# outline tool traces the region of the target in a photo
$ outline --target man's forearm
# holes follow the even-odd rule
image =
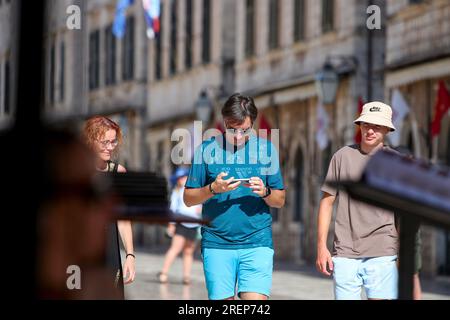
[[[320,247],[325,247],[327,246],[327,242],[329,227],[331,221],[332,213],[332,205],[331,205],[327,203],[323,203],[322,200],[319,208],[318,221],[318,229],[317,234],[318,232],[318,238],[317,245],[320,249]]]
[[[209,185],[206,186],[201,188],[186,188],[184,191],[183,199],[187,207],[202,204],[206,201],[214,196],[209,189]]]
[[[284,206],[285,202],[285,190],[271,190],[271,194],[265,198],[263,198],[266,203],[269,207],[278,208],[280,208]]]

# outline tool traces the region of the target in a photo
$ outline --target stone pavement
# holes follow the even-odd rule
[[[163,263],[165,252],[161,250],[145,251],[136,250],[136,278],[134,283],[126,286],[125,293],[126,299],[135,300],[207,300],[207,295],[202,266],[198,252],[195,259],[192,272],[192,283],[188,286],[182,284],[182,257],[177,258],[169,272],[169,284],[160,284],[157,280],[156,275]],[[272,291],[271,300],[333,300],[333,280],[320,276],[312,266],[300,266],[276,261],[274,267]],[[450,300],[450,280],[446,278],[439,278],[431,280],[422,279],[423,299]]]

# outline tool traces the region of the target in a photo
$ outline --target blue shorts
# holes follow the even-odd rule
[[[256,247],[258,248],[238,249],[223,249],[203,248],[202,253],[205,278],[209,299],[214,300],[226,299],[235,296],[237,284],[237,293],[250,292],[257,293],[269,296],[272,283],[273,260],[274,250],[268,247]]]
[[[356,258],[332,257],[334,268],[333,273],[335,297],[338,300],[361,300],[361,287],[364,287],[368,299],[398,299],[398,279],[397,256],[393,256],[387,256],[368,258]]]

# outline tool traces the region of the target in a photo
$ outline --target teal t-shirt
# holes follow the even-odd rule
[[[261,197],[253,193],[251,189],[241,184],[236,190],[216,195],[205,202],[202,208],[202,215],[211,221],[210,225],[202,227],[202,248],[237,249],[259,247],[268,247],[273,248],[272,235],[272,219],[269,207]],[[245,145],[238,149],[227,143],[223,135],[209,139],[197,148],[186,184],[186,188],[200,188],[212,183],[221,171],[229,174],[222,179],[260,177],[264,182],[264,184],[272,189],[284,189],[283,181],[279,165],[278,152],[272,143],[268,140],[251,135]]]

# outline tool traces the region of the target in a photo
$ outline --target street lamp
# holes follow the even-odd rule
[[[196,113],[197,119],[205,123],[209,123],[211,117],[212,111],[212,105],[211,101],[208,96],[206,90],[203,90],[200,94],[200,95],[196,103]]]
[[[328,62],[326,62],[322,69],[317,73],[315,79],[316,87],[319,96],[323,104],[334,104],[336,96],[338,86],[339,78],[333,66]]]

